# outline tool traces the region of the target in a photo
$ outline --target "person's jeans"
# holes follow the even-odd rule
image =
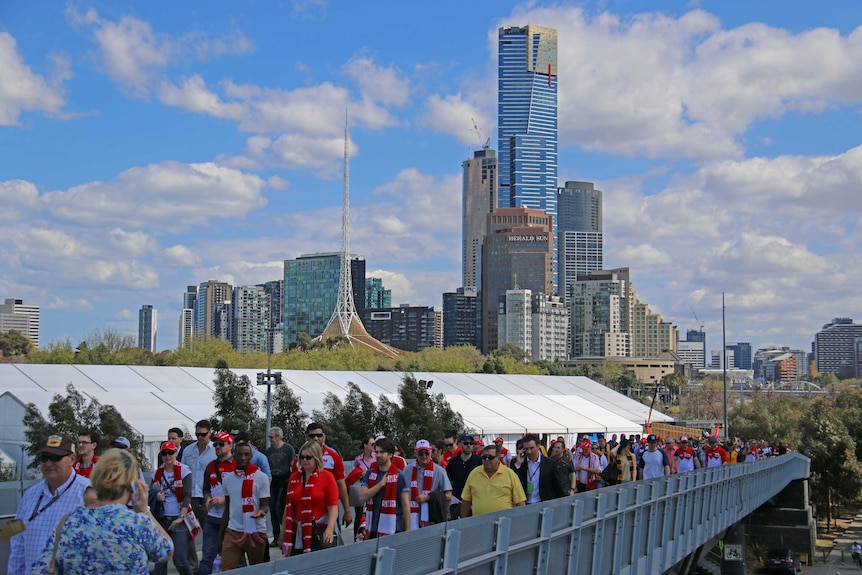
[[[210,521],[208,517],[203,525],[202,542],[202,556],[200,560],[197,575],[210,575],[212,572],[214,559],[217,555],[218,538],[220,527],[220,519],[218,523]]]
[[[187,527],[183,521],[171,531],[169,528],[173,520],[166,518],[158,520],[171,537],[174,545],[173,563],[180,575],[194,575],[187,559],[188,549],[190,542],[190,535]],[[167,562],[155,563],[154,575],[166,575],[167,571]]]

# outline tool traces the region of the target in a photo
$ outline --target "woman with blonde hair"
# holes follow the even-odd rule
[[[286,557],[293,554],[306,553],[333,546],[337,543],[335,532],[337,526],[338,516],[339,490],[333,474],[325,470],[321,446],[315,441],[308,441],[300,448],[298,458],[301,470],[292,472],[288,485],[283,529],[278,541]]]
[[[129,452],[119,449],[110,449],[103,454],[93,468],[90,482],[98,500],[93,508],[79,508],[62,519],[47,544],[34,568],[34,573],[61,573],[65,575],[90,574],[148,574],[148,560],[158,563],[169,561],[173,551],[172,540],[149,511],[147,484],[141,480],[137,461]],[[126,506],[131,500],[133,508]]]

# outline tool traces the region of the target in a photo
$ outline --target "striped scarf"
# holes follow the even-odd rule
[[[379,518],[376,532],[378,536],[391,535],[396,532],[397,518],[397,484],[399,472],[393,461],[385,475],[386,485],[384,489]],[[366,528],[370,530],[373,525],[373,497],[366,504]],[[370,472],[368,482],[369,489],[375,485],[380,475],[379,467],[374,463]]]
[[[295,520],[299,523],[302,540],[302,553],[308,553],[312,551],[311,544],[314,520],[311,502],[311,495],[315,486],[315,482],[318,477],[318,471],[314,471],[303,483],[303,472],[295,472],[291,474],[287,490],[283,529],[284,533],[283,556],[289,557],[294,546],[295,534],[294,528]],[[297,492],[301,493],[298,517],[294,516],[296,511],[292,504],[293,494]]]
[[[238,546],[243,546],[247,541],[253,548],[260,544],[267,544],[261,537],[257,531],[256,520],[251,516],[254,512],[254,498],[253,494],[255,475],[259,468],[253,464],[248,464],[245,469],[235,469],[234,473],[239,477],[243,478],[241,486],[241,501],[243,517],[244,532],[242,536],[233,542]]]
[[[175,496],[180,507],[182,506],[183,498],[183,485],[181,473],[181,466],[176,462],[173,467],[173,484],[172,486],[174,490]],[[160,483],[164,475],[164,464],[156,470],[154,477],[154,482]]]
[[[418,488],[418,464],[414,464],[412,472],[410,499],[410,507],[411,531],[421,527],[425,527],[429,525],[428,508],[428,503],[426,502],[420,505],[416,500],[420,492]],[[428,464],[423,473],[423,482],[421,494],[427,495],[431,491],[434,474],[434,461],[429,459]]]

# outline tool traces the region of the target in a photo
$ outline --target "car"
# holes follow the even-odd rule
[[[789,548],[777,548],[769,550],[764,559],[763,568],[763,573],[781,573],[794,574],[801,571],[801,565],[799,560]]]

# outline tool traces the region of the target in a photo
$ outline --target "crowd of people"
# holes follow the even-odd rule
[[[789,450],[786,444],[753,440],[724,441],[712,436],[697,439],[632,435],[581,435],[570,449],[561,435],[546,447],[539,435],[525,434],[509,451],[502,436],[488,442],[469,434],[452,433],[439,440],[417,439],[409,465],[400,447],[389,437],[365,437],[349,473],[340,454],[326,443],[326,431],[320,422],[307,425],[305,441],[297,453],[277,426],[268,430],[269,447],[263,452],[253,445],[246,430],[235,428],[217,432],[206,418],[195,423],[195,441],[183,446],[184,431],[171,427],[159,451],[160,463],[148,485],[125,437],[115,438],[101,457],[95,454],[101,438],[95,430],[81,433],[76,442],[62,434],[48,436],[38,446],[37,455],[43,479],[24,493],[14,520],[8,571],[10,575],[37,573],[97,574],[118,573],[165,574],[170,559],[181,575],[205,575],[269,561],[271,547],[280,548],[284,557],[306,553],[346,543],[342,527],[353,525],[353,540],[364,541],[472,515],[496,512],[621,483],[780,455]],[[195,541],[199,535],[202,539],[200,558]]]

